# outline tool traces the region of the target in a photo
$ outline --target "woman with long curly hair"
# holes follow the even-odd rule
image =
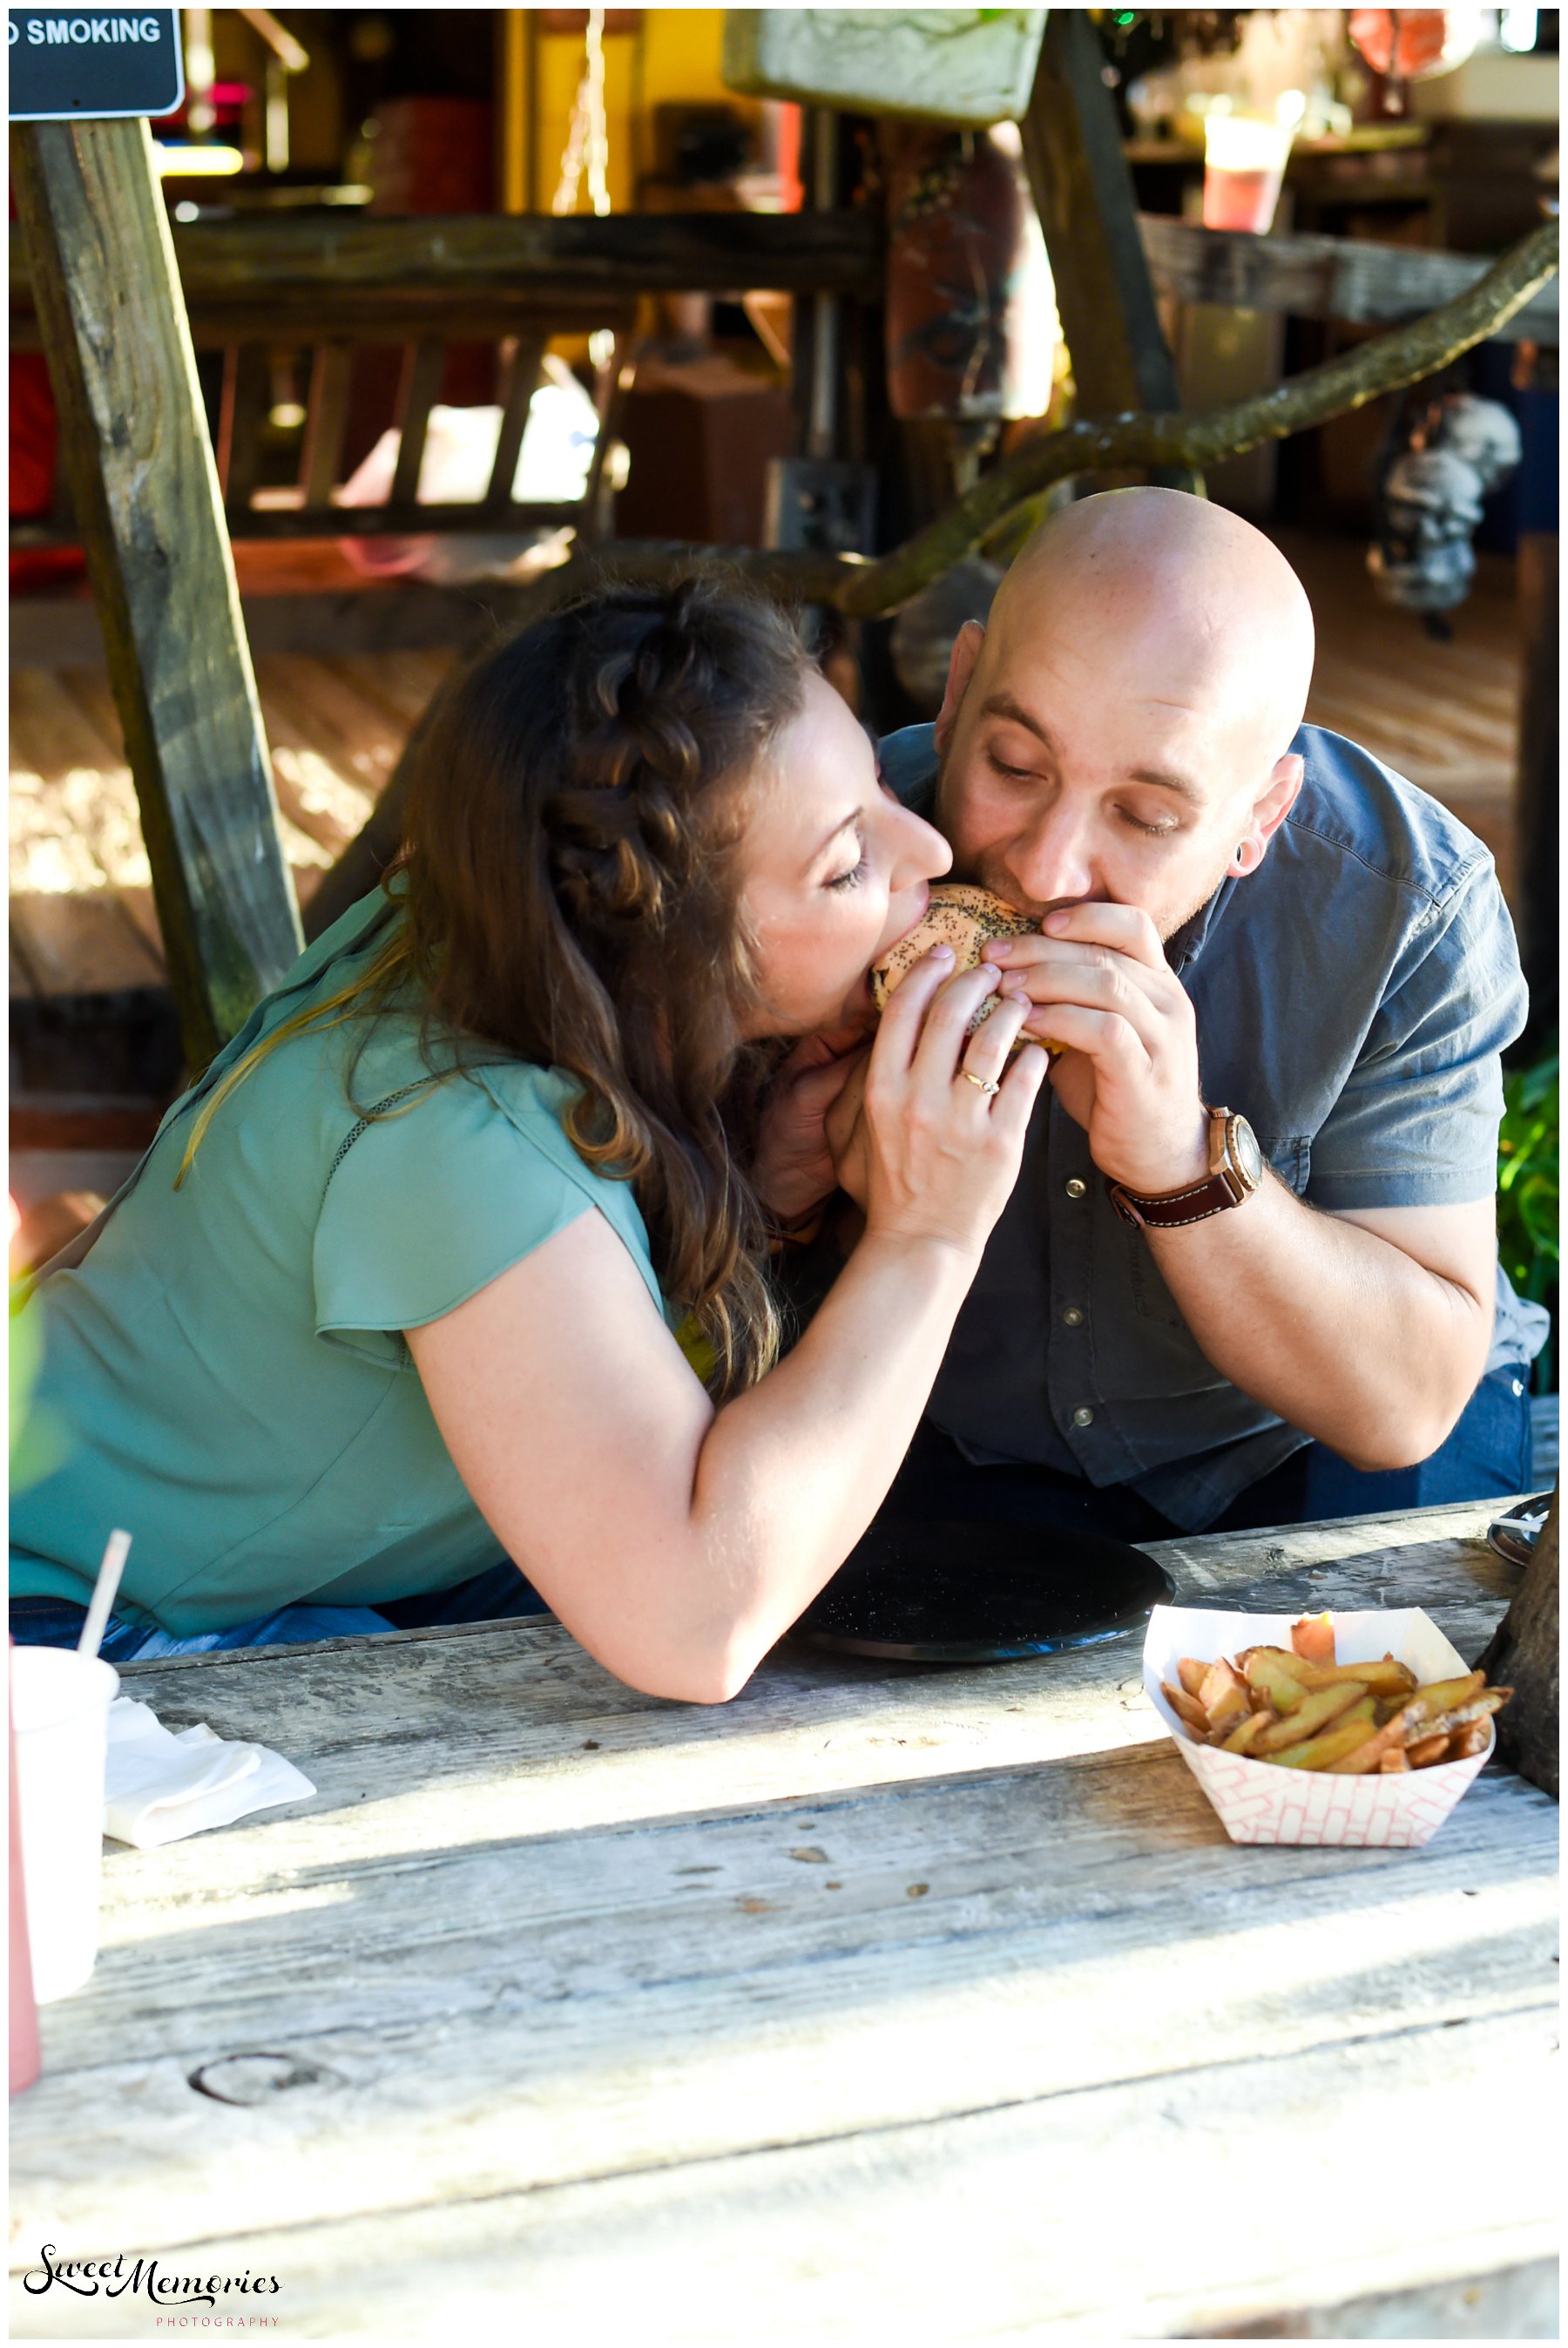
[[[1009,992],[972,1035],[970,1020],[999,975],[929,956],[892,998],[866,1062],[866,1230],[825,1305],[783,1358],[769,1250],[833,1187],[821,1119],[872,1023],[867,970],[919,920],[948,846],[881,788],[870,743],[776,610],[698,577],[666,593],[609,587],[536,623],[475,663],[443,697],[417,742],[404,846],[382,887],[327,931],[180,1101],[86,1249],[48,1270],[27,1309],[43,1321],[42,1407],[65,1432],[64,1457],[13,1508],[13,1628],[36,1642],[74,1640],[108,1530],[124,1525],[134,1540],[106,1653],[117,1658],[548,1607],[601,1664],[649,1694],[725,1701],[839,1566],[876,1511],[913,1433],[985,1241],[1012,1188],[1046,1056],[1030,1046],[1003,1072],[1029,1004]]]

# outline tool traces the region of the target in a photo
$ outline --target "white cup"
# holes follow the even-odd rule
[[[35,1995],[39,2005],[60,1999],[81,1988],[91,1976],[97,1951],[108,1708],[119,1686],[118,1674],[103,1660],[46,1646],[16,1646],[10,1658],[19,1824]]]

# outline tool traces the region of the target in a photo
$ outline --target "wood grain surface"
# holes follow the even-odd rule
[[[392,219],[357,214],[200,222],[173,229],[173,252],[198,341],[204,345],[289,329],[309,339],[326,324],[348,338],[399,337],[428,326],[448,335],[525,330],[530,318],[548,335],[588,324],[613,328],[641,295],[662,292],[823,291],[864,298],[878,290],[884,237],[870,211],[825,214],[669,214],[635,216]],[[36,347],[36,296],[26,235],[12,232],[8,290],[14,347]]]
[[[1470,2308],[1540,2337],[1555,2205],[1545,2166],[1488,2157],[1528,2127],[1554,2030],[1555,1806],[1501,1770],[1486,1772],[1425,1852],[1233,1847],[1141,1694],[1138,1640],[986,1670],[927,1671],[832,1658],[784,1643],[731,1705],[686,1708],[623,1687],[548,1619],[128,1666],[123,1684],[175,1728],[196,1719],[283,1750],[316,1784],[312,1800],[148,1853],[106,1845],[101,1957],[88,1990],[43,2013],[44,2078],[13,2106],[12,2324],[17,2337],[134,2337],[150,2327],[146,2302],[27,2294],[44,2240],[79,2255],[156,2255],[169,2271],[277,2274],[279,2328],[303,2336],[440,2336],[516,2314],[529,2339],[762,2342],[1187,2336],[1314,2327],[1351,2302],[1447,2335]],[[1479,1538],[1496,1504],[1163,1545],[1181,1601],[1284,1608],[1426,1606],[1467,1655],[1482,1644],[1520,1579]]]

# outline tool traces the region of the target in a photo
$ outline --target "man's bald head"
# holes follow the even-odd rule
[[[1286,749],[1302,720],[1314,662],[1314,624],[1306,592],[1287,561],[1262,532],[1231,511],[1181,491],[1143,486],[1092,495],[1052,514],[1027,540],[998,592],[988,633],[998,655],[1040,631],[1064,632],[1101,647],[1104,657],[1178,692],[1202,697],[1239,726],[1255,727],[1270,760]]]
[[[1051,516],[1027,541],[1001,584],[984,633],[972,623],[959,636],[936,740],[941,757],[937,819],[955,848],[956,870],[1031,908],[1095,896],[1143,905],[1168,936],[1227,873],[1255,871],[1301,784],[1301,760],[1289,747],[1301,721],[1313,667],[1314,631],[1307,598],[1289,565],[1260,530],[1227,510],[1178,491],[1140,487],[1090,496]]]

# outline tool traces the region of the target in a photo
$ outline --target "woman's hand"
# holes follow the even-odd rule
[[[827,1115],[866,1064],[870,1045],[862,1025],[809,1035],[797,1045],[781,1066],[762,1115],[753,1176],[758,1197],[780,1224],[800,1220],[834,1192],[838,1183],[826,1130]]]
[[[977,1010],[1002,982],[989,965],[951,976],[952,949],[938,947],[916,965],[890,999],[865,1069],[859,1138],[850,1136],[839,1162],[839,1179],[857,1179],[856,1149],[862,1151],[867,1235],[937,1241],[978,1258],[1016,1181],[1028,1122],[1048,1067],[1047,1055],[1040,1046],[1027,1046],[1009,1071],[1007,1056],[1031,1008],[1024,988],[1008,983],[991,1013],[972,1035],[967,1032]]]

